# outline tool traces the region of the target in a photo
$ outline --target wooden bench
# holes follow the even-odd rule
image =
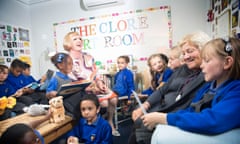
[[[46,121],[41,124],[36,128],[44,138],[45,142],[46,143],[50,143],[59,137],[64,134],[68,131],[73,128],[73,122],[72,118],[66,115],[65,118],[65,120],[59,123],[51,123],[48,121]],[[45,116],[30,116],[29,114],[25,113],[3,121],[0,121],[0,136],[8,127],[17,123],[24,123],[28,124],[31,121],[33,121],[41,118]]]

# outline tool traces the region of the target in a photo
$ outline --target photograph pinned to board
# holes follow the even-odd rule
[[[233,11],[239,7],[239,0],[232,0],[232,11]]]
[[[24,41],[29,41],[29,30],[21,28],[17,29],[19,30],[19,40]]]
[[[238,27],[238,23],[239,11],[236,11],[232,13],[232,28],[236,27],[237,25]]]

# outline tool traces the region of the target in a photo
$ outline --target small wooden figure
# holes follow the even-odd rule
[[[58,123],[64,120],[65,118],[65,110],[63,104],[63,97],[61,96],[57,96],[59,97],[55,97],[51,99],[50,100],[49,102],[50,106],[50,110],[52,113],[52,117],[51,115],[50,122],[53,123]]]

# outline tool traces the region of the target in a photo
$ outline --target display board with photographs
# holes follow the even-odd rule
[[[212,22],[212,27],[213,37],[222,37],[231,36],[235,37],[240,38],[240,23],[239,14],[240,4],[240,0],[211,0],[211,8],[213,12],[214,16],[214,20]]]
[[[9,66],[13,59],[18,58],[30,64],[31,64],[30,55],[30,44],[29,31],[28,29],[3,23],[0,22],[0,64],[3,64]]]

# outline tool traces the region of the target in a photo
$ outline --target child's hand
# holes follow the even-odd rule
[[[67,141],[67,144],[79,144],[78,139],[77,137],[70,136]]]
[[[44,83],[46,81],[47,77],[48,76],[44,75],[41,77],[40,83]]]
[[[18,89],[20,90],[17,90],[13,96],[15,97],[19,97],[23,95],[23,89]]]
[[[129,100],[127,101],[127,105],[129,105],[133,102],[130,100]]]

